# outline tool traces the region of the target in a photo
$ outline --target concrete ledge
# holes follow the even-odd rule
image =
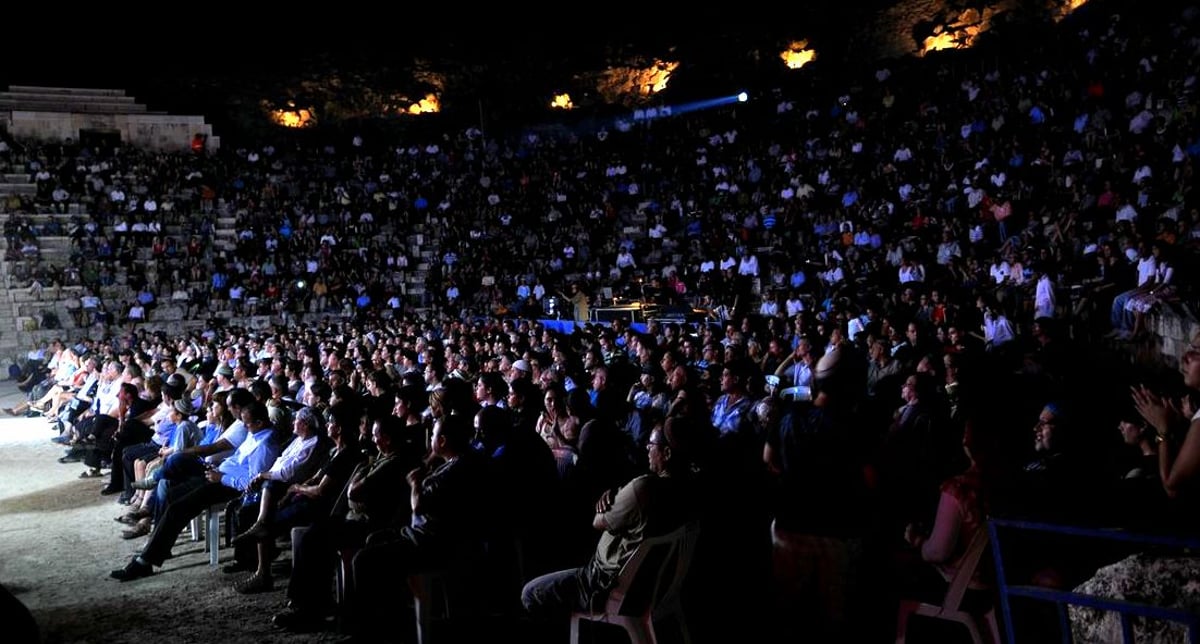
[[[108,114],[67,111],[63,112],[14,110],[6,112],[0,108],[0,120],[6,121],[8,130],[16,137],[49,141],[78,140],[80,131],[86,129],[119,131],[123,142],[155,151],[183,152],[190,149],[192,139],[197,133],[208,136],[207,147],[213,148],[219,147],[209,124],[205,123],[202,116],[189,115],[112,113]]]
[[[144,104],[132,103],[103,103],[91,101],[66,102],[61,100],[17,100],[0,98],[0,110],[40,112],[56,112],[102,114],[135,114],[148,113],[148,108]]]
[[[1182,303],[1168,303],[1150,319],[1149,327],[1160,342],[1159,353],[1162,362],[1169,367],[1176,368],[1196,333],[1200,332],[1200,322],[1190,308]]]
[[[27,94],[25,93],[40,94],[96,96],[121,97],[126,96],[126,91],[122,89],[102,88],[49,87],[40,86],[12,85],[7,88],[9,93]]]

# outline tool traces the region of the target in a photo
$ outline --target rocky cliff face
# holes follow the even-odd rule
[[[777,5],[731,17],[694,10],[684,17],[662,9],[647,9],[644,15],[598,18],[600,36],[571,36],[569,24],[537,30],[522,22],[497,24],[493,29],[456,32],[436,38],[428,34],[401,47],[389,46],[387,40],[357,48],[353,56],[331,50],[291,55],[272,62],[268,72],[252,78],[230,76],[187,79],[174,93],[178,99],[220,97],[221,105],[209,105],[239,127],[269,126],[271,110],[307,109],[324,125],[368,120],[413,118],[418,104],[477,115],[487,103],[495,111],[545,110],[554,96],[566,91],[576,106],[635,105],[652,99],[653,88],[704,84],[729,89],[740,79],[752,78],[760,84],[789,73],[778,56],[792,41],[809,40],[823,64],[915,56],[939,49],[971,47],[995,32],[1000,25],[1021,21],[1050,22],[1067,14],[1088,0],[872,0],[847,3]]]

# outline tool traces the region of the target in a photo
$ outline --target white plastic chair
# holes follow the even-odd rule
[[[959,570],[948,586],[947,591],[940,605],[906,599],[900,601],[897,619],[896,644],[905,644],[908,620],[913,614],[959,623],[966,627],[974,644],[999,644],[1001,640],[994,605],[990,605],[984,613],[977,615],[961,610],[962,599],[976,570],[989,541],[987,530],[980,527],[968,546]]]
[[[780,398],[789,401],[806,401],[812,399],[811,388],[807,386],[800,385],[785,388],[780,391]]]
[[[621,570],[616,587],[609,592],[603,610],[596,612],[574,612],[571,616],[571,644],[579,644],[580,621],[602,622],[620,626],[627,632],[633,644],[655,644],[657,639],[654,623],[671,617],[677,622],[683,644],[691,643],[681,599],[682,585],[690,566],[690,562],[699,533],[699,523],[693,522],[665,535],[644,539]],[[641,570],[651,554],[662,557],[648,560],[659,567],[653,570]],[[631,595],[642,599],[639,601],[627,601]],[[640,585],[637,591],[633,591],[635,582]]]

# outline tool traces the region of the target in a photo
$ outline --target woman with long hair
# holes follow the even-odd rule
[[[976,413],[969,416],[964,425],[963,448],[968,464],[966,470],[943,481],[933,526],[927,528],[916,524],[908,524],[903,537],[912,550],[900,553],[900,596],[938,603],[944,595],[948,584],[959,571],[968,546],[979,531],[987,529],[986,522],[993,493],[998,488],[1001,473],[998,434],[984,415]],[[985,605],[991,601],[989,573],[993,566],[981,564],[976,567],[963,600],[965,608],[975,604]]]

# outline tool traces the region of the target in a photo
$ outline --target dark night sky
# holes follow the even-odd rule
[[[657,4],[635,7],[583,4],[536,12],[491,5],[469,11],[457,3],[432,3],[427,7],[375,4],[367,8],[345,3],[323,5],[309,13],[281,13],[274,17],[249,17],[220,3],[196,5],[192,8],[210,12],[189,18],[173,18],[174,11],[162,8],[162,15],[121,15],[119,9],[73,21],[61,21],[50,29],[15,30],[6,35],[10,64],[0,66],[0,85],[18,84],[114,83],[128,85],[168,74],[229,74],[251,62],[308,52],[354,53],[367,57],[410,57],[417,54],[472,57],[486,50],[496,56],[540,56],[575,49],[596,49],[606,43],[638,43],[644,46],[664,46],[688,42],[702,43],[736,34],[767,38],[785,24],[797,33],[814,28],[836,11],[860,10],[878,0],[834,3],[818,0],[753,12],[762,2],[739,3],[739,14],[732,14],[729,7],[699,9],[688,5],[683,9]]]

